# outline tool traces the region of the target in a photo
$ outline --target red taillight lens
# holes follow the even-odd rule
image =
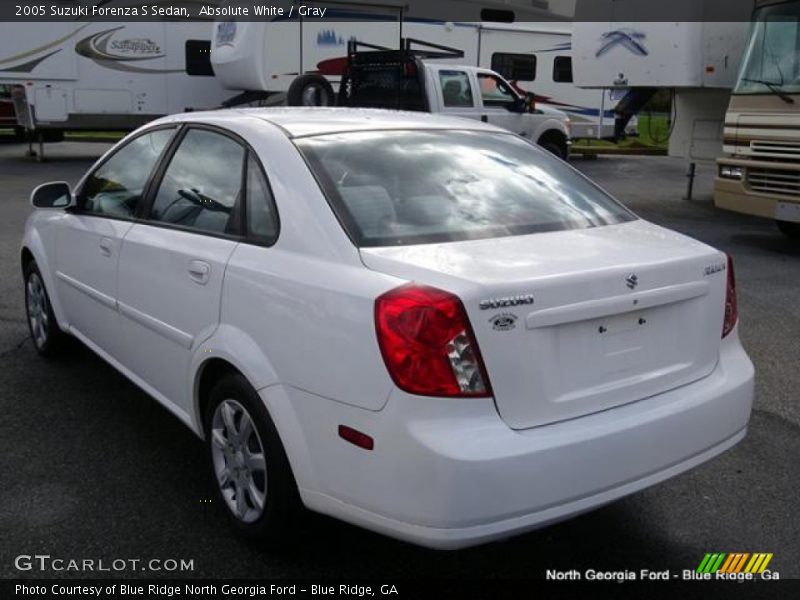
[[[727,336],[734,328],[738,320],[738,311],[734,268],[732,259],[729,255],[727,258],[727,283],[724,320],[722,334],[723,338]]]
[[[388,371],[397,386],[412,394],[432,396],[465,397],[487,396],[491,393],[477,344],[464,308],[459,298],[447,292],[431,287],[410,284],[391,290],[376,299],[375,318],[378,341]]]

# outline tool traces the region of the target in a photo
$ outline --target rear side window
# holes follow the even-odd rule
[[[553,80],[556,82],[573,82],[572,61],[571,57],[565,56],[558,56],[554,58],[553,75]]]
[[[474,103],[469,78],[467,73],[462,71],[442,70],[438,72],[445,107],[473,107]]]
[[[507,80],[516,81],[534,81],[536,77],[536,56],[532,54],[498,53],[492,54],[491,69],[499,74]]]
[[[246,188],[247,203],[246,214],[248,235],[258,241],[270,244],[276,240],[278,233],[278,218],[271,190],[260,166],[251,153],[248,158]]]
[[[340,222],[357,246],[390,246],[524,235],[538,232],[588,228],[633,220],[633,215],[569,166],[528,142],[511,134],[465,131],[402,131],[353,132],[301,138],[295,142],[313,171]]]
[[[78,206],[85,212],[119,218],[132,218],[141,199],[146,184],[155,164],[174,133],[174,129],[162,129],[136,137],[121,148],[87,178],[79,195]]]
[[[184,137],[166,169],[151,209],[150,219],[179,226],[217,234],[238,233],[238,204],[242,190],[242,178],[245,155],[245,148],[233,139],[215,132],[199,129],[190,129]]]

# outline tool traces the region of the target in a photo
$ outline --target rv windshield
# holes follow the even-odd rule
[[[756,11],[753,26],[743,60],[738,82],[734,94],[775,94],[781,96],[800,93],[800,0],[794,0],[766,6]]]

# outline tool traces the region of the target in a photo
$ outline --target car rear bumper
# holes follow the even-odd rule
[[[501,421],[490,399],[429,399],[395,393],[382,411],[368,412],[317,397],[292,398],[297,426],[302,428],[303,447],[289,451],[303,500],[308,507],[385,534],[425,546],[450,549],[473,545],[535,529],[615,500],[686,471],[722,453],[745,437],[753,396],[753,368],[734,331],[722,344],[720,360],[712,374],[694,383],[651,398],[576,419],[517,432]],[[338,424],[349,425],[374,437],[375,445],[371,452],[354,446],[335,436]]]

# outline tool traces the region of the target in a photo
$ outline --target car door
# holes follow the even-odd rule
[[[519,98],[507,82],[495,74],[484,72],[477,72],[476,77],[478,88],[478,94],[482,108],[481,113],[489,123],[501,127],[519,135],[528,136],[527,115],[515,110]]]
[[[136,137],[119,148],[84,179],[76,194],[78,206],[65,214],[56,238],[56,283],[57,293],[71,330],[110,356],[118,358],[120,340],[119,317],[117,311],[117,270],[121,241],[133,224],[134,216],[141,203],[154,167],[175,132],[175,127],[152,130]]]
[[[119,306],[122,336],[125,340],[123,363],[157,392],[182,411],[190,411],[187,376],[190,359],[195,349],[210,336],[218,325],[223,278],[227,262],[238,243],[242,226],[241,198],[243,194],[246,152],[245,144],[224,131],[200,126],[188,126],[158,174],[151,193],[146,218],[134,224],[123,240],[119,266]]]

